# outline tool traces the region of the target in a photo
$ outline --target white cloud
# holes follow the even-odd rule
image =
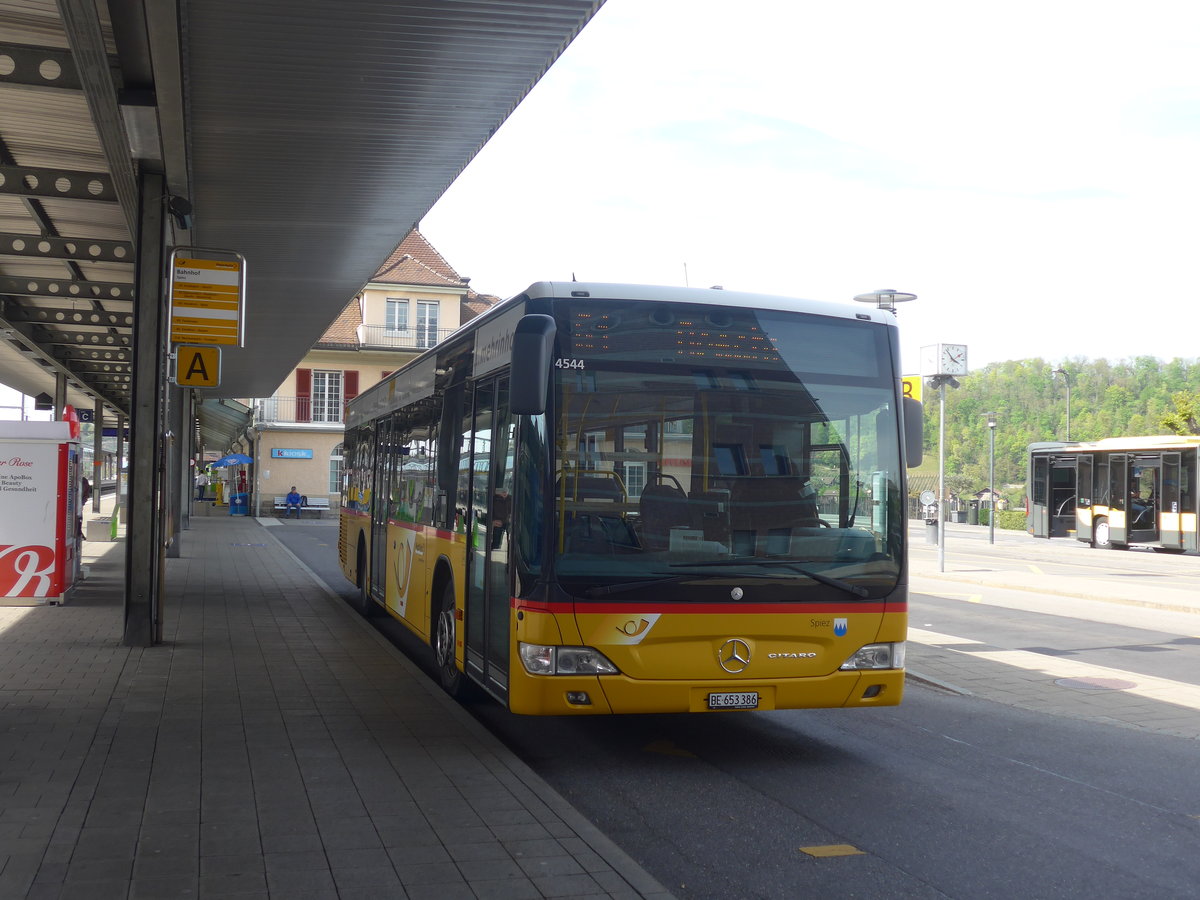
[[[734,7],[706,0],[610,0],[422,224],[426,235],[479,290],[507,295],[545,277],[674,283],[709,284],[837,300],[883,286],[912,291],[921,298],[899,310],[906,367],[915,367],[919,346],[940,341],[969,343],[973,365],[1013,357],[1197,356],[1188,328],[1135,327],[1151,315],[1187,322],[1199,297],[1191,257],[1198,236],[1196,159],[1200,158],[1200,4],[1154,0],[1136,5],[1070,0],[1021,0],[998,7],[936,0],[842,4],[748,0]]]

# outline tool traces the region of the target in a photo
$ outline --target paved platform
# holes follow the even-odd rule
[[[254,519],[244,517],[196,517],[182,536],[181,556],[168,560],[164,645],[148,649],[122,647],[124,542],[84,542],[87,578],[65,607],[0,608],[0,898],[288,898],[668,898],[666,891],[328,590]]]
[[[1088,572],[1064,565],[1061,557],[1043,566],[1030,561],[1048,545],[1029,537],[1029,544],[989,547],[986,561],[973,552],[979,548],[968,541],[951,544],[955,536],[965,537],[982,527],[951,523],[946,530],[947,558],[942,571],[931,548],[919,546],[918,526],[911,526],[910,578],[912,591],[978,602],[997,594],[1006,595],[1000,604],[1034,613],[1069,615],[1145,630],[1149,634],[1176,636],[1149,649],[1167,650],[1200,642],[1200,560],[1193,556],[1169,558],[1174,575],[1129,579],[1126,571],[1106,576],[1103,567]],[[923,628],[920,618],[910,618],[907,664],[909,680],[1022,708],[1200,740],[1200,683],[1162,679],[1123,668],[1090,664],[1070,657],[995,646]],[[1080,547],[1080,553],[1106,554]]]

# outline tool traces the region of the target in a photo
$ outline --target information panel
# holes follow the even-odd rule
[[[177,343],[244,346],[245,259],[232,251],[203,250],[195,248],[178,248],[172,253],[170,267],[170,342]]]

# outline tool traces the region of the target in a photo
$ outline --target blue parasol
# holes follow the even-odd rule
[[[250,464],[253,459],[243,454],[230,454],[210,464],[213,468],[224,468],[239,465]]]

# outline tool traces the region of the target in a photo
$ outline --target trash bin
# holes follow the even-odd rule
[[[230,503],[229,505],[230,515],[239,515],[243,516],[248,515],[248,493],[235,493],[230,495]]]
[[[954,522],[964,524],[967,522],[967,510],[954,510],[952,514]]]
[[[935,518],[926,518],[925,522],[926,528],[926,544],[938,545],[938,520]]]
[[[979,502],[976,500],[971,500],[969,504],[967,512],[967,524],[972,525],[979,525]]]

